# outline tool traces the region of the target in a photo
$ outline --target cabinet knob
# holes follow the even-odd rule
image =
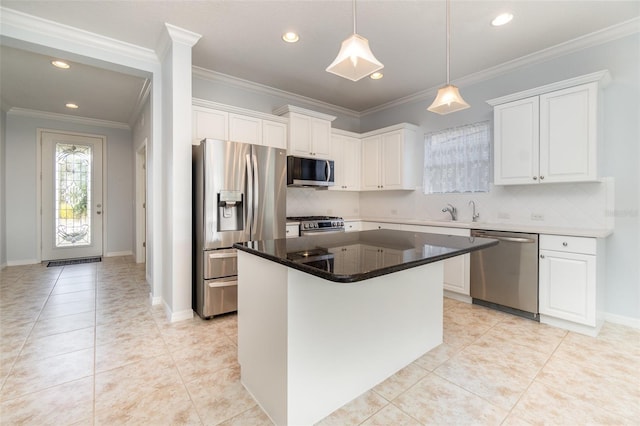
[[[563,242],[562,244],[565,248],[566,246],[567,248],[568,244],[567,242]]]
[[[546,258],[545,257],[545,256],[541,254],[540,257],[542,259]]]
[[[534,181],[538,179],[537,176],[533,176],[533,179]]]
[[[544,180],[544,176],[540,176],[540,180]]]

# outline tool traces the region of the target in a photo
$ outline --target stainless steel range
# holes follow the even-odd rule
[[[300,222],[300,236],[316,235],[339,232],[345,232],[344,220],[340,217],[322,216],[305,216],[303,217],[287,217],[287,220]]]

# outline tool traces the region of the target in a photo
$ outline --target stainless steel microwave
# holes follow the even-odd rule
[[[334,185],[334,161],[330,160],[306,158],[303,157],[287,156],[287,185],[296,187],[328,187]]]

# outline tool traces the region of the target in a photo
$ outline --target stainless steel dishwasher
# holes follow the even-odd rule
[[[538,234],[482,230],[471,230],[471,236],[491,238],[499,240],[499,245],[471,253],[470,293],[474,303],[505,311],[534,320],[539,320],[538,301]]]

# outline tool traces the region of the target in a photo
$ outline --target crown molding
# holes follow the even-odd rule
[[[172,43],[179,43],[191,47],[197,43],[202,36],[201,35],[165,22],[165,31],[163,31],[159,39],[158,44],[156,47],[156,51],[158,58],[163,59],[168,51]]]
[[[360,118],[361,114],[356,111],[324,102],[311,98],[261,84],[225,74],[195,66],[192,66],[193,76],[206,80],[219,82],[228,86],[249,90],[257,93],[284,98],[294,102],[300,102],[311,106],[329,110],[350,117]]]
[[[572,53],[632,35],[640,32],[640,18],[634,18],[624,22],[562,43],[483,70],[452,81],[457,87],[463,87],[491,79],[523,67],[557,58]],[[397,99],[363,111],[359,113],[362,117],[394,107],[408,103],[431,99],[441,86],[435,86],[408,96]]]
[[[123,130],[132,130],[128,123],[124,123],[76,116],[26,109],[22,108],[12,107],[7,113],[8,115],[12,115],[51,120],[59,121],[97,127],[113,128]]]
[[[115,56],[133,59],[134,63],[127,61],[129,66],[136,66],[140,69],[150,71],[157,69],[159,63],[158,58],[154,50],[146,48],[52,21],[0,6],[0,35],[40,45],[72,52],[90,57],[109,61],[113,61]],[[98,50],[103,55],[97,55]]]

